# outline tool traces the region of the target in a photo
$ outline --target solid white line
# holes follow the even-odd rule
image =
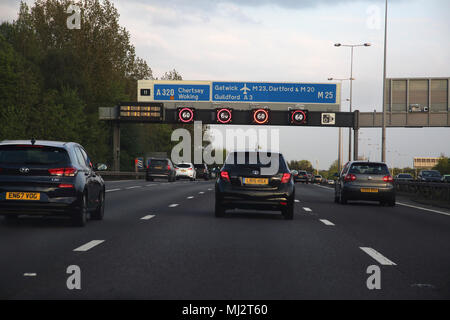
[[[396,264],[375,250],[371,248],[367,247],[360,247],[361,251],[362,250],[382,265],[396,265]]]
[[[319,219],[321,222],[328,226],[334,226],[336,225],[328,220],[324,219]]]
[[[191,196],[187,197],[187,199],[193,199],[194,197],[195,196]]]
[[[303,206],[303,210],[308,212],[312,212],[312,210],[310,208],[304,207]]]
[[[148,215],[143,217],[142,216],[141,220],[148,220],[156,216],[154,215]]]
[[[422,210],[436,213],[448,216],[450,216],[450,213],[448,213],[440,211],[429,209],[412,205],[407,204],[398,202],[396,202],[396,204],[404,206],[418,209]]]
[[[112,192],[122,190],[119,188],[117,189],[111,189],[105,191],[107,192]]]
[[[24,273],[23,276],[26,277],[35,277],[38,275],[35,273]]]
[[[130,189],[140,188],[143,186],[130,186],[132,187],[128,187],[125,189],[129,190]]]
[[[81,252],[87,251],[96,246],[104,242],[104,240],[93,240],[73,250],[74,251],[83,251]]]
[[[168,206],[171,208],[176,207],[180,204],[172,204]]]

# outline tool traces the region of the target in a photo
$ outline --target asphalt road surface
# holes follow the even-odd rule
[[[21,218],[18,222],[8,223],[2,219],[0,226],[0,298],[7,299],[263,299],[450,299],[450,213],[442,209],[425,210],[403,201],[394,208],[380,206],[374,203],[351,203],[345,206],[333,203],[333,190],[327,187],[297,184],[294,221],[283,220],[278,212],[229,211],[225,218],[214,218],[214,183],[205,181],[151,182],[129,180],[117,182],[107,182],[105,221],[90,221],[85,228],[71,227],[69,220],[58,218]],[[66,283],[69,276],[67,268],[73,265],[79,266],[81,274],[81,290],[69,290]],[[369,290],[367,286],[367,268],[373,265],[380,267],[380,289]]]

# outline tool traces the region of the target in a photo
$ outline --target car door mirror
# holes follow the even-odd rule
[[[97,165],[96,163],[96,167],[95,165],[97,171],[106,171],[108,169],[107,165],[102,163],[98,163]]]

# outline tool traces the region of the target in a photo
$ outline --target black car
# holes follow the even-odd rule
[[[410,182],[414,181],[413,175],[409,174],[402,173],[395,176],[394,180],[397,182]]]
[[[386,164],[384,163],[368,162],[348,162],[344,167],[335,185],[335,202],[346,204],[348,200],[380,201],[382,205],[387,204],[390,206],[395,206],[395,191],[393,179]]]
[[[101,176],[96,173],[87,153],[81,145],[73,142],[60,142],[28,140],[24,141],[0,141],[0,215],[4,215],[9,220],[15,219],[20,215],[66,215],[71,217],[75,225],[84,227],[90,212],[90,218],[96,220],[102,220],[104,215],[105,195],[105,184]],[[105,164],[99,164],[96,168],[106,170]]]
[[[146,181],[152,181],[156,178],[161,178],[166,179],[170,182],[174,182],[176,179],[176,172],[175,168],[170,159],[164,158],[150,158],[147,160],[146,173]]]
[[[198,179],[202,178],[205,180],[209,180],[211,177],[209,170],[206,164],[194,164],[194,167],[196,171],[196,178],[198,178]]]
[[[281,210],[284,218],[289,220],[293,219],[295,191],[294,183],[287,164],[284,158],[280,153],[241,152],[232,152],[228,156],[224,166],[221,171],[215,186],[215,213],[216,217],[220,217],[224,216],[226,209],[238,208],[245,209],[268,210]],[[270,159],[266,158],[270,155]]]
[[[435,170],[423,170],[419,172],[418,177],[418,181],[423,182],[441,182],[442,177],[439,171]]]

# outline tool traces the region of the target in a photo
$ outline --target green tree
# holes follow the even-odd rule
[[[441,156],[436,166],[432,168],[435,170],[438,170],[442,175],[446,174],[450,174],[450,158],[443,156]]]

